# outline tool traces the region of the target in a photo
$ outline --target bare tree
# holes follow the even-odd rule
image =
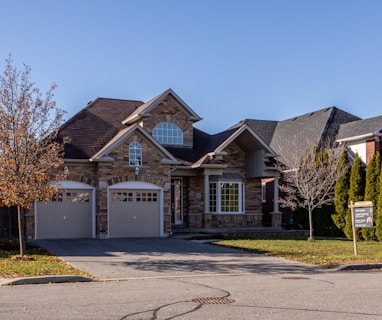
[[[30,210],[35,200],[47,202],[56,191],[51,182],[63,179],[63,175],[54,175],[51,169],[56,169],[63,164],[62,154],[63,150],[63,144],[54,141],[57,131],[63,120],[63,111],[58,108],[53,100],[53,92],[56,86],[52,85],[44,97],[31,81],[30,76],[31,68],[25,65],[22,72],[18,71],[16,67],[12,66],[12,58],[10,54],[6,61],[5,71],[0,78],[0,197],[2,204],[9,207],[14,206],[18,208],[18,220],[20,251],[21,258],[25,254],[24,209]]]
[[[314,241],[313,232],[313,213],[314,209],[322,207],[324,205],[331,204],[334,199],[334,187],[336,180],[344,175],[347,171],[348,167],[339,168],[338,166],[341,150],[336,148],[328,142],[323,144],[318,152],[317,147],[312,147],[308,149],[302,154],[296,154],[290,161],[287,168],[284,164],[279,164],[279,169],[282,173],[282,177],[283,183],[279,186],[284,195],[280,200],[280,204],[284,207],[291,207],[293,210],[299,207],[307,209],[309,217],[309,241]]]

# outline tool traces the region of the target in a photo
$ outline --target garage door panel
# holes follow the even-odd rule
[[[109,218],[109,237],[145,237],[160,236],[160,210],[159,191],[135,190],[112,190],[110,193]]]
[[[56,195],[49,203],[37,203],[36,208],[36,235],[39,239],[60,238],[85,238],[93,236],[92,227],[92,213],[91,190],[86,190],[82,191],[78,190],[71,190]]]

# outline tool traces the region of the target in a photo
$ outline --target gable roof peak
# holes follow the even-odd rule
[[[200,117],[170,88],[168,89],[152,99],[138,107],[137,109],[124,120],[123,119],[122,124],[127,125],[134,123],[142,118],[150,115],[151,110],[157,106],[169,96],[171,95],[180,105],[188,115],[188,120],[195,122],[199,121],[203,118]]]

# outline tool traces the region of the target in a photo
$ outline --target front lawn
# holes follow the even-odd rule
[[[319,239],[314,242],[309,242],[306,240],[268,240],[246,239],[234,239],[232,240],[224,240],[216,242],[213,244],[247,250],[253,252],[276,257],[284,258],[310,264],[318,265],[330,268],[334,268],[346,264],[371,263],[382,263],[382,242],[371,242],[361,241],[357,242],[358,246],[358,255],[354,256],[354,250],[353,241],[345,239]]]
[[[0,240],[0,278],[7,278],[28,277],[37,276],[60,275],[74,275],[89,276],[88,274],[67,264],[58,258],[52,255],[46,250],[27,244],[27,255],[25,260],[16,259],[19,253],[19,246],[18,242],[10,240]]]

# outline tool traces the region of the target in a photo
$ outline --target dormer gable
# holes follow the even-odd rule
[[[144,118],[150,117],[152,110],[168,99],[174,99],[177,104],[183,111],[187,120],[188,121],[194,123],[203,119],[185,103],[172,89],[168,89],[159,95],[150,100],[142,105],[138,108],[128,117],[121,122],[125,125],[130,125],[134,123],[138,122]]]
[[[115,161],[115,159],[109,156],[112,152],[124,143],[128,139],[133,135],[140,134],[144,140],[152,146],[161,156],[160,164],[177,164],[177,160],[163,147],[159,144],[138,125],[136,124],[122,130],[111,139],[108,143],[89,159],[92,162],[108,162]]]
[[[134,124],[138,124],[150,135],[158,142],[162,145],[167,146],[186,148],[191,148],[193,145],[193,124],[197,121],[201,120],[197,113],[192,110],[171,88],[161,94],[140,106],[122,122],[126,126]]]

